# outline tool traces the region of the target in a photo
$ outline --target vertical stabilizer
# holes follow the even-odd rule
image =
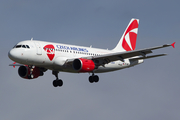
[[[126,51],[130,51],[135,50],[136,44],[136,40],[138,31],[139,19],[131,19],[130,23],[129,24],[123,34],[117,45],[113,50],[114,51],[121,52]]]

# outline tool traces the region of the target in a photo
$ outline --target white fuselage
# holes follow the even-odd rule
[[[105,55],[106,54],[115,53],[115,51],[109,50],[100,49],[89,47],[78,46],[65,44],[48,42],[31,40],[26,40],[28,41],[23,41],[18,43],[9,53],[9,55],[10,59],[21,64],[30,65],[32,65],[49,69],[56,71],[73,72],[78,72],[74,70],[72,66],[64,65],[65,64],[67,60],[72,59],[93,56]],[[133,66],[139,64],[143,62],[143,60],[136,60],[132,61],[128,59],[125,59],[124,62],[120,61],[120,60],[108,63],[103,66],[100,66],[92,72],[98,73],[105,72],[107,72],[117,70]],[[27,46],[28,44],[29,48]]]

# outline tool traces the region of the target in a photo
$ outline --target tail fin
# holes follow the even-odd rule
[[[120,52],[127,51],[135,50],[136,44],[136,40],[138,31],[139,19],[131,19],[130,23],[129,24],[123,34],[117,45],[113,50],[114,51]]]

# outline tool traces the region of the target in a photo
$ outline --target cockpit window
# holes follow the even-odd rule
[[[18,45],[14,48],[21,48],[22,45]]]
[[[16,45],[12,48],[28,48],[29,49],[30,48],[29,45]]]
[[[31,48],[27,45],[26,46],[27,48]]]
[[[24,45],[22,45],[22,48],[26,48],[26,46]]]

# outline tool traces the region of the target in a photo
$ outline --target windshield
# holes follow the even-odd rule
[[[16,45],[12,48],[28,48],[29,49],[30,48],[29,45]]]

